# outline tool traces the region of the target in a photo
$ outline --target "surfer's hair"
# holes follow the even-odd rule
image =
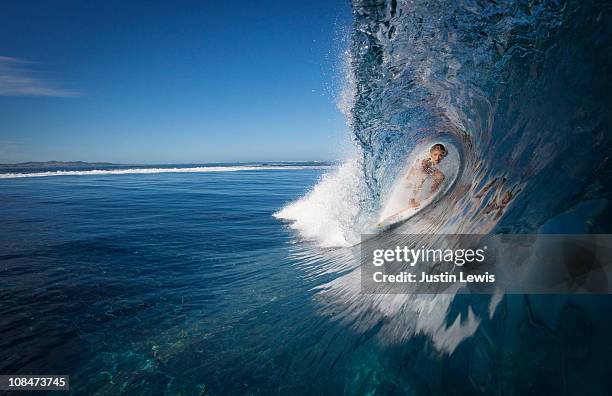
[[[448,152],[444,145],[443,145],[439,143],[437,144],[435,144],[431,147],[430,152],[431,153],[436,150],[440,150],[442,152],[443,156],[446,156]]]

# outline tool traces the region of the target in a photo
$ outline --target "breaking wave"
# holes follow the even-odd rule
[[[418,146],[441,140],[450,141],[461,155],[457,180],[444,195],[418,213],[398,230],[410,234],[560,233],[610,233],[612,170],[610,161],[612,84],[609,72],[612,61],[612,11],[608,3],[593,1],[467,1],[448,2],[427,0],[399,1],[357,0],[353,2],[354,23],[349,48],[346,53],[347,85],[341,99],[355,146],[355,155],[337,170],[330,173],[304,197],[282,209],[276,216],[289,221],[302,237],[322,246],[346,247],[335,252],[312,249],[295,253],[307,258],[313,273],[337,273],[339,277],[321,287],[320,296],[326,313],[366,332],[377,326],[380,340],[402,340],[421,333],[429,335],[438,349],[452,352],[462,340],[475,332],[481,320],[492,315],[501,298],[495,295],[480,312],[467,309],[453,321],[449,316],[454,296],[367,296],[359,294],[358,248],[345,248],[359,241],[359,236],[375,218],[407,158]]]

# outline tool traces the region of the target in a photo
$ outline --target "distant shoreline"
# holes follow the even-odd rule
[[[189,163],[138,164],[128,164],[105,162],[66,161],[33,161],[9,164],[7,163],[0,163],[0,170],[5,169],[17,169],[40,168],[87,168],[99,166],[108,167],[136,167],[159,166],[164,166],[208,165],[245,164],[323,164],[330,165],[337,164],[341,161],[335,160],[306,160],[302,161],[256,161],[234,162],[211,162]]]
[[[29,168],[52,167],[78,167],[101,166],[122,166],[123,164],[112,163],[106,162],[95,162],[73,161],[52,161],[36,162],[30,161],[32,162],[26,162],[11,164],[0,164],[0,168]]]

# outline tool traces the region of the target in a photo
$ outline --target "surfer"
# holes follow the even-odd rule
[[[417,198],[419,191],[422,189],[424,182],[431,178],[431,186],[429,190],[429,196],[433,195],[440,187],[445,179],[445,175],[436,167],[446,156],[449,153],[444,145],[437,143],[430,148],[428,158],[418,160],[411,168],[408,172],[405,178],[408,182],[409,188],[411,188],[411,193],[407,207],[394,214],[392,218],[409,209],[413,209],[420,206],[420,202]]]
[[[410,210],[416,210],[420,205],[422,200],[426,200],[433,196],[441,187],[445,179],[445,174],[436,166],[449,154],[446,148],[443,144],[437,143],[432,145],[426,158],[416,160],[406,174],[405,179],[407,182],[408,198],[408,205],[402,209],[387,217],[375,226],[380,228],[398,221],[400,214]],[[427,186],[429,191],[422,193],[426,182],[428,182]]]

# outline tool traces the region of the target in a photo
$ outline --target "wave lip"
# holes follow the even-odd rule
[[[294,170],[317,169],[330,169],[334,165],[292,165],[282,166],[278,165],[262,166],[248,165],[246,166],[212,166],[180,167],[164,168],[160,167],[144,168],[104,169],[78,170],[64,170],[24,173],[0,173],[0,179],[28,178],[35,177],[68,176],[111,175],[138,174],[180,173],[202,173],[225,172],[268,170]]]

